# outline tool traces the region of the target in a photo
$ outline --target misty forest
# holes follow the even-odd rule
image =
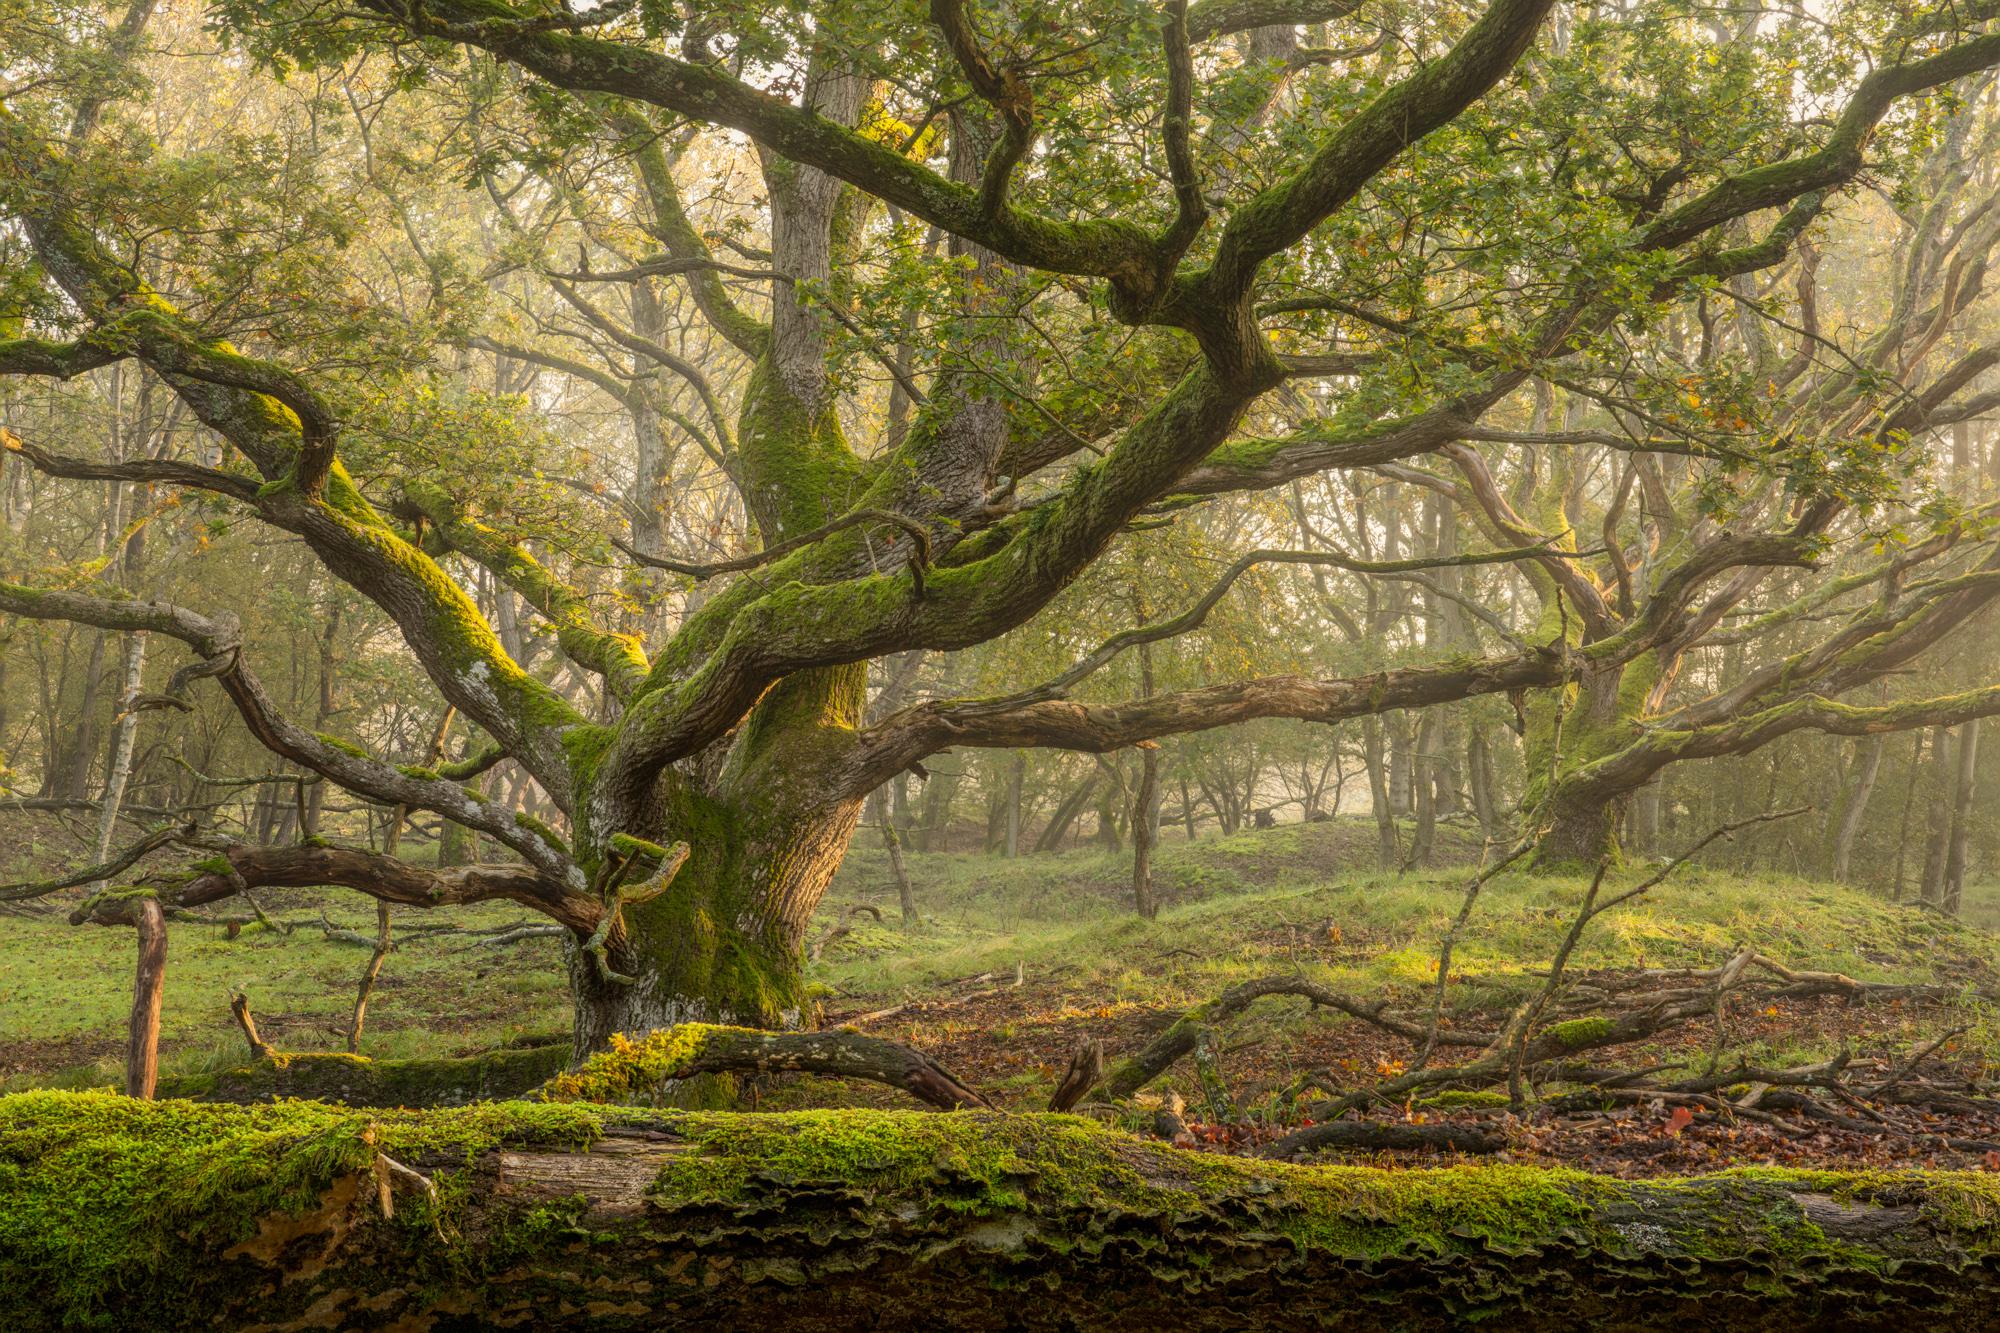
[[[2000,1296],[2000,736],[2000,454],[2000,3],[1963,0],[0,0],[0,1327],[10,1329],[1386,1329],[1987,1328]]]

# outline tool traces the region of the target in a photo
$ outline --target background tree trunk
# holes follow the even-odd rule
[[[1154,890],[1152,875],[1152,855],[1157,842],[1160,823],[1160,792],[1158,751],[1149,747],[1141,752],[1139,781],[1135,792],[1131,820],[1133,855],[1132,883],[1135,910],[1143,919],[1152,920],[1157,916],[1159,906]]]
[[[1835,882],[1847,882],[1851,879],[1852,854],[1878,779],[1887,737],[1877,736],[1862,742],[1844,790],[1834,842],[1830,873]]]
[[[1956,916],[1960,910],[1967,868],[1971,818],[1976,784],[1980,721],[1973,719],[1961,725],[1956,750],[1955,780],[1949,843],[1944,869],[1940,905],[1944,911]]]
[[[101,863],[109,860],[119,815],[131,774],[139,713],[137,707],[142,684],[148,634],[142,631],[126,635],[122,682],[117,704],[118,713],[99,812],[95,858]]]
[[[1931,756],[1927,784],[1931,797],[1925,844],[1926,853],[1920,886],[1920,900],[1933,906],[1942,906],[1943,879],[1950,838],[1955,779],[1951,763],[1950,732],[1941,726],[1933,729],[1931,735]]]
[[[897,892],[904,930],[912,930],[918,925],[918,912],[913,889],[905,861],[901,835],[889,813],[889,803],[884,796],[885,788],[879,788],[870,796],[869,815],[879,830]]]
[[[1429,709],[1424,712],[1416,734],[1413,764],[1414,834],[1403,868],[1412,869],[1428,865],[1434,845],[1438,803],[1437,795],[1438,769],[1433,749],[1439,740],[1439,709]]]
[[[1390,870],[1401,865],[1401,843],[1388,782],[1382,729],[1378,718],[1370,716],[1363,719],[1364,759],[1370,785],[1371,801],[1378,839],[1377,863],[1379,869]]]

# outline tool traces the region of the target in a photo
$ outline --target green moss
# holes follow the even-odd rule
[[[1572,1049],[1583,1047],[1608,1035],[1614,1028],[1613,1021],[1600,1015],[1551,1024],[1546,1030],[1546,1034],[1567,1048]]]
[[[371,761],[373,757],[364,747],[329,733],[315,732],[315,737],[323,743],[352,757]]]
[[[1080,1117],[1045,1115],[1013,1117],[909,1111],[838,1110],[766,1114],[690,1113],[679,1119],[676,1132],[699,1151],[676,1155],[663,1167],[653,1193],[677,1206],[754,1207],[775,1188],[803,1189],[836,1183],[923,1194],[927,1203],[948,1211],[992,1215],[1027,1206],[1030,1192],[1063,1208],[1103,1205],[1117,1198],[1145,1207],[1186,1206],[1197,1198],[1192,1188],[1151,1183],[1120,1155],[1140,1142]]]
[[[539,1091],[538,1097],[551,1101],[617,1104],[650,1098],[665,1082],[684,1076],[714,1032],[734,1030],[701,1024],[681,1024],[672,1028],[653,1031],[637,1044],[621,1034],[614,1034],[608,1049],[594,1054],[578,1069],[555,1074]]]
[[[1905,1290],[1990,1261],[2000,1232],[2000,1184],[1971,1173],[1742,1171],[1685,1180],[1619,1181],[1572,1171],[1501,1165],[1419,1170],[1287,1165],[1185,1152],[1072,1116],[862,1111],[767,1114],[662,1113],[555,1104],[497,1103],[444,1112],[358,1112],[304,1101],[242,1108],[133,1100],[102,1093],[31,1093],[0,1099],[0,1316],[47,1312],[75,1326],[122,1327],[137,1310],[155,1327],[207,1323],[215,1301],[269,1275],[221,1257],[277,1218],[306,1216],[346,1188],[369,1235],[342,1256],[341,1284],[378,1268],[403,1288],[521,1289],[521,1260],[559,1249],[574,1292],[597,1282],[589,1252],[600,1238],[653,1256],[620,1276],[658,1282],[753,1281],[756,1275],[679,1274],[691,1246],[746,1243],[754,1265],[757,1237],[779,1237],[787,1272],[846,1282],[873,1282],[876,1260],[998,1252],[992,1271],[1046,1274],[1051,1285],[1126,1280],[1178,1300],[1221,1283],[1310,1279],[1338,1292],[1341,1275],[1364,1273],[1392,1299],[1413,1279],[1450,1288],[1444,1304],[1461,1322],[1602,1274],[1614,1293],[1756,1291],[1777,1302],[1843,1273],[1893,1283],[1903,1257],[1915,1259]],[[497,1149],[586,1150],[611,1127],[641,1127],[660,1150],[643,1219],[592,1217],[583,1198],[509,1200],[469,1167]],[[415,1197],[382,1222],[366,1189],[377,1152],[427,1172],[439,1191],[435,1209]],[[1829,1234],[1832,1206],[1915,1209]]]
[[[1494,1091],[1480,1090],[1447,1090],[1414,1101],[1414,1105],[1421,1108],[1445,1110],[1473,1108],[1502,1107],[1510,1104],[1510,1100],[1506,1094]]]
[[[400,1160],[442,1158],[468,1162],[504,1143],[530,1140],[584,1147],[599,1137],[601,1119],[565,1106],[495,1102],[448,1112],[358,1111],[308,1101],[246,1107],[175,1101],[144,1102],[108,1093],[35,1092],[0,1098],[0,1293],[37,1293],[70,1324],[123,1329],[136,1309],[159,1327],[180,1324],[178,1301],[190,1283],[172,1259],[193,1250],[214,1254],[255,1234],[260,1219],[272,1213],[301,1215],[320,1201],[334,1181],[369,1170],[378,1151]]]
[[[526,1094],[566,1065],[570,1048],[565,1044],[513,1047],[462,1058],[376,1060],[343,1053],[280,1053],[272,1058],[229,1069],[161,1078],[158,1091],[162,1097],[249,1103],[299,1097],[339,1102],[351,1106],[402,1106],[435,1107]]]
[[[518,812],[513,816],[517,825],[534,833],[552,846],[567,854],[570,850],[568,844],[553,828],[542,821],[523,812]]]
[[[668,854],[667,849],[661,845],[624,833],[613,833],[609,841],[612,849],[622,855],[629,857],[648,857],[664,861]]]

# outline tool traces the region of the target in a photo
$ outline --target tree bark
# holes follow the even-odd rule
[[[1535,853],[1534,866],[1557,871],[1616,857],[1630,796],[1644,778],[1616,791],[1574,792],[1565,779],[1576,771],[1624,748],[1637,733],[1641,704],[1661,678],[1657,654],[1650,653],[1616,669],[1587,672],[1573,690],[1541,691],[1526,710],[1527,809],[1543,809],[1549,829]]]
[[[92,633],[86,664],[79,678],[80,693],[74,730],[58,729],[55,748],[42,789],[42,795],[85,799],[88,794],[89,778],[96,753],[99,723],[98,704],[107,633],[99,630]]]
[[[1951,812],[1956,777],[1950,763],[1951,748],[1949,728],[1941,725],[1932,729],[1930,775],[1928,785],[1932,796],[1925,840],[1926,853],[1920,885],[1920,901],[1933,906],[1941,906],[1944,870],[1951,830]]]
[[[1469,729],[1466,764],[1471,802],[1483,834],[1489,840],[1497,840],[1504,832],[1492,763],[1491,751],[1483,727],[1475,725]]]
[[[569,972],[575,1015],[575,1057],[605,1048],[615,1033],[634,1037],[689,1021],[766,1028],[798,1028],[805,1020],[803,946],[811,917],[848,848],[861,814],[862,801],[828,794],[818,776],[793,761],[810,738],[774,724],[745,770],[748,794],[682,791],[660,815],[654,837],[687,842],[692,851],[665,894],[622,908],[619,927],[607,944],[612,976],[592,954],[570,943]],[[862,673],[842,668],[838,685],[823,682],[811,693],[815,720],[822,690],[836,687],[858,712]],[[758,705],[785,713],[805,702],[794,697]]]
[[[1013,758],[1009,771],[1005,794],[1005,815],[1004,856],[1010,860],[1019,857],[1022,819],[1023,788],[1027,761],[1025,753],[1017,753]]]
[[[138,715],[137,706],[142,684],[147,637],[145,631],[135,631],[126,636],[123,677],[117,705],[119,713],[116,723],[98,821],[96,859],[101,863],[109,860],[117,823],[132,769]]]
[[[1438,808],[1437,789],[1439,768],[1434,751],[1439,739],[1439,709],[1426,710],[1417,729],[1412,765],[1415,825],[1412,843],[1404,865],[1405,870],[1428,865],[1433,849]]]
[[[1384,726],[1388,747],[1387,766],[1388,793],[1392,812],[1399,817],[1407,817],[1415,812],[1414,729],[1406,713],[1399,713],[1388,719]]]
[[[129,1024],[126,1064],[126,1095],[141,1099],[151,1099],[155,1093],[158,1071],[158,1051],[167,945],[167,932],[164,914],[157,900],[148,896],[135,902],[133,916],[138,942],[137,965]]]
[[[1545,834],[1536,850],[1534,864],[1538,867],[1558,870],[1594,864],[1617,853],[1622,801],[1600,804],[1572,806],[1558,805]]]
[[[1161,798],[1159,752],[1157,743],[1149,743],[1140,750],[1140,777],[1134,793],[1130,821],[1133,845],[1132,885],[1135,910],[1142,919],[1150,921],[1156,918],[1159,908],[1153,885],[1152,858],[1159,839],[1161,816]],[[1155,687],[1154,667],[1151,644],[1140,644],[1139,655],[1142,696],[1152,697]],[[1142,591],[1135,586],[1132,590],[1136,618],[1143,624],[1147,618]]]
[[[1057,851],[1078,817],[1088,807],[1100,776],[1093,771],[1059,803],[1048,824],[1038,836],[1033,848],[1037,854]]]
[[[1,1216],[29,1207],[40,1223],[0,1254],[0,1301],[10,1327],[144,1321],[155,1329],[264,1326],[598,1329],[759,1326],[791,1329],[1442,1330],[1485,1321],[1520,1330],[1981,1327],[2000,1293],[2000,1252],[1976,1178],[1945,1173],[1742,1173],[1675,1181],[1624,1181],[1511,1166],[1435,1173],[1270,1165],[1194,1154],[1066,1118],[969,1112],[687,1116],[518,1105],[389,1117],[304,1103],[272,1108],[225,1109],[193,1120],[170,1103],[106,1103],[87,1094],[33,1093],[0,1100]],[[76,1172],[131,1159],[132,1144],[153,1144],[145,1165],[78,1187]],[[172,1205],[200,1193],[199,1215]]]
[[[912,884],[905,861],[901,834],[891,816],[884,788],[878,788],[870,797],[870,814],[877,825],[898,894],[899,904],[904,930],[912,930],[918,925],[919,916]]]

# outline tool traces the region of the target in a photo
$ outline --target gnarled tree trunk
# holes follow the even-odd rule
[[[1616,859],[1631,790],[1576,792],[1564,780],[1591,763],[1619,751],[1638,734],[1641,712],[1661,677],[1657,655],[1649,652],[1620,668],[1586,671],[1577,686],[1542,692],[1527,706],[1525,742],[1528,786],[1523,808],[1538,813],[1546,825],[1533,862],[1539,868],[1558,869]]]
[[[623,908],[623,938],[608,949],[608,966],[578,946],[569,949],[577,1057],[604,1047],[615,1033],[635,1035],[685,1022],[731,1023],[755,1027],[798,1027],[806,1018],[801,968],[806,928],[856,829],[863,800],[834,792],[813,761],[822,744],[821,729],[850,725],[862,707],[866,668],[856,665],[807,671],[780,684],[751,715],[714,778],[670,772],[662,778],[643,835],[661,843],[685,840],[691,852],[665,894]],[[614,827],[632,830],[631,818]]]

